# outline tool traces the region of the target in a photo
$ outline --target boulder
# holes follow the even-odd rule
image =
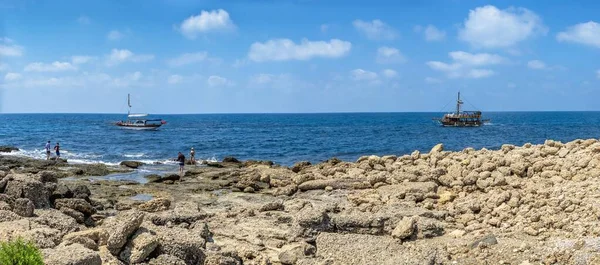
[[[122,166],[124,166],[126,167],[135,169],[141,166],[142,165],[144,165],[144,163],[137,161],[123,161],[119,164]]]
[[[311,163],[307,161],[302,161],[294,164],[291,168],[291,169],[294,173],[298,173],[299,172],[305,168],[307,168],[311,166]]]
[[[297,243],[283,246],[278,256],[280,262],[285,265],[292,265],[297,263],[297,261],[307,256],[314,255],[316,251],[315,247],[309,244],[303,242],[301,243]]]
[[[147,212],[156,212],[161,211],[168,210],[171,204],[171,201],[165,198],[156,198],[141,204],[138,207],[139,210]]]
[[[429,154],[433,154],[442,152],[444,149],[444,145],[441,143],[438,144],[433,147],[429,153]]]
[[[8,182],[5,191],[6,194],[15,198],[26,198],[32,201],[36,208],[45,208],[50,207],[50,192],[46,188],[42,182],[33,179],[25,175],[13,175],[13,179]]]
[[[143,177],[150,183],[158,182],[161,178],[161,176],[156,174],[149,174],[151,175],[147,175]]]
[[[36,217],[30,220],[33,222],[45,226],[59,230],[62,235],[73,232],[78,231],[82,228],[76,221],[76,220],[62,213],[58,210],[54,209],[35,209]]]
[[[166,254],[163,254],[149,261],[148,265],[187,265],[186,262],[179,258],[175,256]]]
[[[150,233],[141,232],[143,233],[136,233],[132,238],[127,244],[125,248],[120,255],[120,259],[130,264],[138,263],[142,262],[154,251],[158,244],[158,238]]]
[[[50,197],[50,200],[54,203],[56,199],[71,198],[73,198],[73,194],[69,187],[66,184],[62,183],[58,183],[55,188]]]
[[[70,233],[63,237],[63,244],[68,245],[78,243],[83,245],[88,248],[93,250],[97,250],[98,246],[102,246],[106,245],[108,240],[109,234],[105,229],[101,228],[95,228],[82,231]]]
[[[155,225],[162,226],[166,225],[169,223],[176,225],[183,223],[191,224],[197,221],[207,219],[205,218],[209,217],[213,215],[199,210],[197,205],[193,203],[187,203],[183,204],[177,205],[175,209],[170,210],[148,215],[147,219]]]
[[[77,185],[75,186],[70,188],[70,189],[73,194],[73,198],[84,199],[84,200],[89,201],[89,197],[91,196],[91,193],[89,189],[86,185]]]
[[[19,234],[19,237],[27,241],[33,242],[36,246],[43,249],[46,248],[53,248],[57,246],[61,242],[60,233],[57,229],[47,228],[35,228],[24,232]]]
[[[102,262],[102,265],[124,265],[126,264],[122,262],[110,253],[110,252],[105,246],[101,246],[100,248],[99,246],[99,254],[101,258]]]
[[[31,217],[33,216],[35,207],[32,201],[26,198],[19,198],[14,201],[13,206],[13,212],[23,217]]]
[[[240,163],[240,162],[237,158],[230,156],[226,156],[228,157],[224,157],[222,161],[224,163]]]
[[[169,174],[171,175],[166,175],[158,179],[147,179],[152,183],[161,183],[167,181],[176,181],[180,179],[181,177],[180,175],[176,174]]]
[[[77,198],[69,198],[65,199],[56,199],[55,202],[55,208],[59,210],[64,207],[68,207],[69,208],[80,212],[87,216],[90,216],[96,212],[94,208],[90,203],[83,199]]]
[[[0,222],[0,239],[3,241],[12,239],[18,237],[19,234],[31,230],[31,224],[29,220],[25,219],[15,220]],[[8,212],[11,213],[13,212]]]
[[[187,229],[176,227],[170,229],[160,228],[156,228],[155,231],[158,238],[158,242],[157,253],[160,255],[170,255],[178,258],[182,260],[187,264],[203,264],[205,257],[204,249],[206,242],[204,238],[200,234],[192,233]]]
[[[274,164],[274,162],[266,160],[265,161],[249,160],[248,160],[243,163],[243,165],[244,167],[248,167],[258,165],[269,166],[273,166]]]
[[[279,201],[275,201],[277,202],[270,202],[265,204],[261,206],[259,210],[260,212],[269,211],[283,211],[284,209],[284,207],[283,202]]]
[[[415,233],[416,227],[416,222],[415,218],[409,217],[404,217],[396,226],[394,230],[392,232],[392,236],[395,238],[402,239],[400,240],[409,238]]]
[[[58,181],[58,177],[56,173],[52,171],[42,171],[37,174],[37,180],[43,183],[48,182],[56,183]]]
[[[208,254],[204,263],[204,265],[241,265],[244,263],[241,259],[237,254],[228,252],[226,253],[212,253]]]
[[[78,223],[83,224],[85,221],[85,215],[82,213],[78,211],[72,209],[68,207],[61,207],[60,209],[61,213],[62,213],[75,219]]]
[[[81,168],[83,171],[83,175],[92,176],[104,176],[110,174],[110,172],[106,165],[98,163],[96,164],[82,165]]]
[[[0,152],[9,153],[13,151],[19,151],[19,148],[12,146],[0,146]]]
[[[45,264],[48,265],[102,265],[102,261],[99,254],[87,248],[80,244],[71,244],[73,245],[63,246],[53,249],[43,250]]]
[[[109,236],[107,242],[107,247],[110,252],[114,255],[118,255],[122,247],[127,243],[127,239],[138,229],[142,222],[144,217],[144,214],[138,211],[133,210],[121,213],[113,219],[109,226],[111,226],[107,229]]]

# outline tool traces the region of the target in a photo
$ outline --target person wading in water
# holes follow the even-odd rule
[[[178,156],[176,160],[177,161],[179,162],[179,171],[180,175],[183,175],[184,168],[185,162],[185,156],[180,152],[178,152]]]

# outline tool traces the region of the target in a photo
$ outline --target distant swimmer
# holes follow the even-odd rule
[[[60,158],[60,147],[58,142],[57,142],[54,148],[54,149],[56,153],[57,159]]]
[[[195,157],[195,151],[193,147],[192,146],[190,153],[190,158],[191,164],[195,165],[196,164]]]
[[[185,162],[185,156],[180,152],[178,152],[178,157],[176,161],[180,162],[179,163],[179,171],[180,175],[183,175],[184,168]]]
[[[51,155],[51,148],[50,150],[51,146],[50,141],[48,141],[45,146],[46,153],[47,157],[47,160],[49,160]]]

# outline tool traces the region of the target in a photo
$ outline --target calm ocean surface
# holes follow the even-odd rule
[[[443,114],[439,113],[351,113],[329,114],[217,114],[195,115],[156,115],[169,122],[157,131],[132,131],[115,127],[112,123],[126,117],[118,114],[0,114],[0,145],[15,145],[23,150],[15,154],[40,158],[45,156],[43,150],[45,142],[49,139],[53,144],[60,142],[64,156],[71,162],[87,163],[100,162],[111,164],[126,160],[134,160],[147,162],[166,161],[177,156],[177,152],[182,151],[188,157],[190,146],[196,149],[198,159],[213,159],[220,160],[225,156],[234,156],[240,159],[270,160],[287,166],[302,160],[317,162],[333,157],[353,161],[363,155],[409,154],[414,150],[427,151],[437,143],[443,143],[447,150],[461,150],[467,147],[496,149],[505,143],[520,145],[527,143],[543,143],[545,139],[559,140],[564,142],[580,138],[600,138],[600,112],[501,112],[497,113],[484,113],[485,118],[492,118],[491,124],[477,128],[442,128],[430,119]]]

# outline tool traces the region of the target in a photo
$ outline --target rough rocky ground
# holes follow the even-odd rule
[[[549,140],[544,145],[504,146],[498,151],[466,149],[460,152],[446,152],[440,144],[426,154],[416,152],[406,156],[362,157],[352,164],[334,159],[315,165],[303,161],[289,168],[256,161],[241,163],[232,159],[209,166],[189,167],[185,175],[148,176],[149,183],[98,181],[91,182],[84,177],[77,180],[64,180],[65,175],[92,175],[74,165],[37,165],[38,161],[0,156],[0,241],[20,237],[32,240],[43,250],[47,264],[523,264],[600,264],[600,191],[600,141],[591,139],[574,141],[565,144]],[[135,194],[151,194],[153,199],[146,202],[131,199]]]

